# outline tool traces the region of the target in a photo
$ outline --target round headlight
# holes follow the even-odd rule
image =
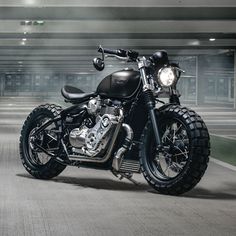
[[[173,85],[177,78],[176,79],[176,74],[174,69],[171,67],[164,67],[160,69],[157,76],[158,77],[158,81],[161,86],[169,87],[169,86]]]

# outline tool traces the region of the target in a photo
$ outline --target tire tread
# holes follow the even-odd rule
[[[56,161],[51,159],[43,168],[34,169],[30,166],[26,160],[26,156],[25,156],[23,148],[24,136],[27,130],[28,125],[33,121],[33,117],[39,113],[46,110],[52,113],[54,117],[58,116],[62,110],[62,109],[59,105],[53,104],[42,104],[44,105],[40,105],[33,110],[28,116],[22,127],[20,138],[19,148],[20,152],[20,158],[23,165],[27,171],[29,173],[36,178],[41,179],[50,179],[59,175],[66,167],[66,166],[61,164]]]
[[[141,170],[145,178],[150,185],[160,193],[165,194],[173,195],[177,195],[182,194],[190,190],[200,181],[206,170],[208,165],[210,152],[210,139],[208,131],[206,126],[201,117],[192,110],[186,107],[182,107],[178,105],[171,105],[160,112],[164,115],[174,113],[179,118],[185,119],[186,122],[190,130],[191,140],[191,154],[192,156],[188,168],[179,180],[179,178],[174,179],[173,182],[169,182],[155,181],[148,172],[146,168],[144,154],[145,150],[144,146],[140,148],[140,160]],[[145,142],[145,137],[149,131],[149,123],[145,126],[141,139],[143,144]]]

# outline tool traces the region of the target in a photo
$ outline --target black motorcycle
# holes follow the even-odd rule
[[[65,101],[71,103],[70,107],[64,109],[56,104],[47,104],[36,107],[29,115],[24,123],[21,133],[20,142],[20,155],[22,163],[28,172],[33,176],[40,179],[50,179],[60,174],[67,165],[81,167],[109,170],[116,176],[120,178],[126,178],[134,182],[132,177],[133,173],[142,173],[149,184],[160,193],[175,195],[181,194],[192,189],[200,180],[206,170],[209,159],[210,149],[209,134],[206,126],[201,117],[192,110],[188,108],[180,106],[179,93],[176,86],[182,72],[178,65],[169,61],[166,51],[157,51],[148,59],[139,56],[137,52],[131,50],[127,51],[122,49],[115,50],[105,49],[100,46],[98,52],[102,53],[102,58],[94,58],[93,63],[96,69],[100,71],[105,67],[104,58],[111,56],[130,62],[137,62],[138,70],[126,69],[115,72],[105,77],[98,86],[96,92],[86,93],[76,87],[64,86],[61,91]],[[168,103],[163,102],[162,94],[168,94]]]

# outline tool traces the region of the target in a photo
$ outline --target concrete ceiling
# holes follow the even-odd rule
[[[32,72],[66,72],[79,72],[94,71],[90,60],[97,55],[97,46],[101,44],[105,47],[116,48],[126,48],[138,50],[142,55],[149,55],[154,51],[160,49],[167,49],[171,55],[185,54],[187,55],[208,53],[212,54],[223,53],[236,49],[236,0],[230,0],[225,1],[215,0],[144,0],[128,0],[124,1],[112,0],[66,0],[6,0],[0,2],[0,73],[9,72],[19,73]],[[33,21],[44,20],[44,25],[22,25],[26,20]],[[110,65],[117,64],[116,60],[109,60]],[[212,43],[209,38],[216,38]]]

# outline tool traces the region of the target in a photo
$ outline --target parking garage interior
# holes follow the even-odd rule
[[[128,0],[124,1],[92,0],[46,0],[0,0],[0,185],[0,236],[12,235],[170,235],[234,235],[236,231],[235,223],[236,219],[236,74],[236,2],[232,0],[223,1],[163,0]],[[121,181],[106,171],[92,170],[68,167],[60,176],[48,181],[33,179],[24,169],[20,161],[18,146],[21,127],[28,114],[39,104],[54,103],[67,107],[61,95],[61,88],[65,85],[75,86],[86,92],[95,91],[100,81],[107,75],[115,71],[128,67],[136,70],[137,66],[133,63],[126,64],[113,58],[107,58],[105,69],[101,72],[96,71],[92,62],[93,58],[101,55],[97,51],[99,45],[114,49],[133,49],[148,58],[157,50],[166,50],[171,61],[178,63],[184,71],[178,84],[181,103],[197,111],[205,121],[211,136],[211,158],[207,172],[202,181],[190,192],[178,197],[161,195],[150,188],[141,175],[133,176],[141,184],[137,186],[126,180]]]

